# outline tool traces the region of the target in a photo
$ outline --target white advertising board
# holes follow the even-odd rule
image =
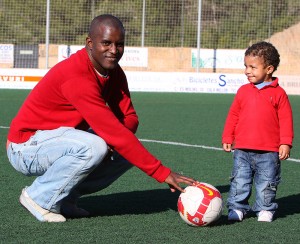
[[[13,44],[0,44],[0,63],[3,64],[13,64],[14,60],[14,48]]]
[[[43,69],[1,69],[0,67],[0,89],[32,89],[37,83],[46,73],[49,70]]]
[[[199,55],[199,59],[198,64],[199,68],[206,68],[227,69],[244,69],[244,56],[245,50],[240,50],[216,49],[218,50],[212,49],[200,49],[200,50],[199,54],[197,49],[192,49],[191,51],[192,63],[192,67],[195,68],[197,67],[197,60],[198,54]]]
[[[73,45],[59,45],[58,48],[58,62],[59,62],[67,58],[71,55],[75,53],[79,50],[83,48],[85,46]]]
[[[120,61],[119,62],[120,66],[125,67],[147,67],[148,65],[148,49],[146,48],[129,47],[125,47],[124,53]]]
[[[159,92],[173,92],[196,93],[235,93],[241,85],[248,83],[248,82],[244,74],[212,73],[198,73],[176,72],[145,72],[125,71],[128,81],[130,91]],[[0,69],[0,89],[32,89],[42,77],[46,74],[48,70],[36,69]],[[300,76],[279,76],[279,84],[289,95],[300,95]]]
[[[208,73],[183,73],[152,72],[126,72],[129,84],[130,91],[138,91],[161,92],[169,92],[212,93],[235,93],[239,87],[247,82],[244,75],[232,74]]]

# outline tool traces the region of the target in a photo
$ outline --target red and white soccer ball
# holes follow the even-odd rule
[[[210,224],[214,222],[220,218],[222,214],[223,206],[222,196],[218,190],[213,186],[207,183],[200,182],[196,185],[186,187],[184,193],[181,193],[178,199],[178,211],[181,217],[188,225],[195,226],[205,226]]]

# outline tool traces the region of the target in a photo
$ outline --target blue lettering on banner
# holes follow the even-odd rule
[[[9,51],[13,50],[13,45],[9,45],[1,44],[0,46],[0,50],[3,51]]]
[[[223,79],[227,77],[224,75],[220,75],[219,77],[220,83],[219,81],[219,86],[223,87],[224,86],[226,85],[226,81],[227,80]]]

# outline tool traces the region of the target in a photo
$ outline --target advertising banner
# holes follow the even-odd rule
[[[239,87],[248,82],[244,74],[212,73],[164,72],[147,72],[125,71],[128,81],[129,89],[132,91],[155,92],[173,92],[196,93],[236,93]],[[48,70],[36,69],[0,69],[0,88],[23,89],[32,89],[42,77],[46,74]],[[279,84],[288,94],[295,95],[300,95],[300,81],[299,76],[279,76]]]

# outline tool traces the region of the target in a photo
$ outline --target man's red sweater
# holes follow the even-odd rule
[[[293,136],[293,125],[292,110],[286,93],[278,84],[278,79],[275,79],[271,84],[260,89],[256,88],[254,84],[251,83],[241,86],[238,91],[230,108],[225,124],[222,137],[222,143],[234,143],[236,149],[248,149],[279,152],[279,145],[285,144],[292,146]]]
[[[90,127],[110,146],[130,162],[155,179],[160,182],[164,181],[170,173],[170,169],[162,165],[160,161],[150,154],[137,138],[134,134],[138,126],[138,118],[131,101],[126,77],[120,66],[110,72],[109,77],[105,78],[99,75],[95,70],[88,56],[87,52],[84,48],[75,54],[54,66],[41,80],[30,93],[16,116],[12,121],[8,135],[8,140],[15,143],[22,143],[26,141],[38,130],[49,130],[58,128],[64,126],[87,130]]]

